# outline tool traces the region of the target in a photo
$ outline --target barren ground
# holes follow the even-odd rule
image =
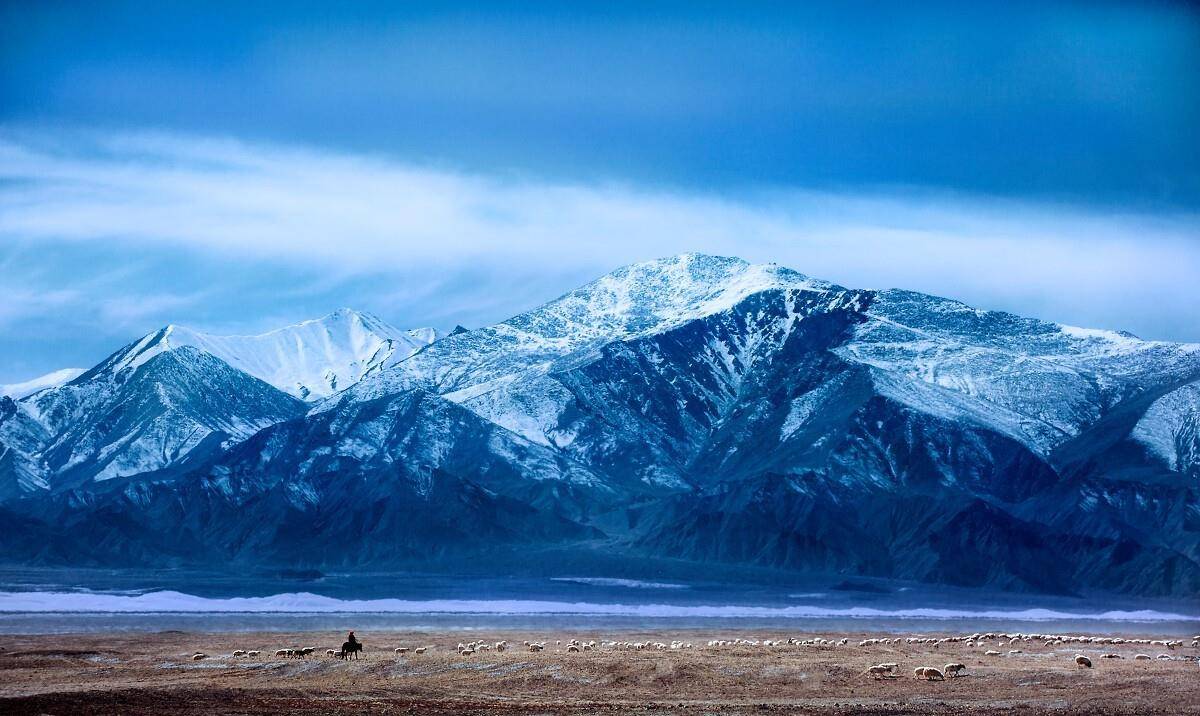
[[[325,656],[324,649],[341,645],[342,633],[181,633],[0,636],[0,714],[239,714],[442,713],[579,714],[640,713],[687,714],[731,713],[878,714],[1200,714],[1200,650],[1186,647],[1172,651],[1173,660],[1134,661],[1134,654],[1168,652],[1161,646],[1042,645],[1035,640],[1013,646],[948,644],[856,646],[870,634],[822,634],[828,638],[850,637],[847,646],[705,646],[710,638],[806,638],[813,635],[681,631],[649,633],[532,633],[493,631],[434,634],[397,632],[359,634],[367,647],[363,660],[347,662]],[[570,640],[690,641],[693,649],[566,652],[566,642]],[[964,677],[932,682],[914,679],[913,667],[960,662],[968,666]],[[459,656],[455,644],[475,639],[509,641],[508,651]],[[305,660],[275,658],[274,650],[290,646],[316,646],[319,652]],[[879,662],[899,663],[897,678],[875,680],[862,671]],[[393,647],[431,645],[427,654],[396,656]],[[521,645],[524,640],[549,641],[545,652],[531,654]],[[234,649],[262,649],[259,659],[232,657]],[[1094,669],[1079,668],[1073,661],[1076,652],[1092,657]],[[1121,653],[1124,659],[1099,659],[1106,652]],[[210,655],[200,662],[190,659],[196,650]],[[984,656],[985,649],[1001,650],[1005,656]],[[1007,655],[1008,648],[1021,648],[1022,654]]]

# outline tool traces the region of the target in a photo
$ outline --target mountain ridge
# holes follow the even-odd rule
[[[324,316],[255,335],[215,335],[172,324],[152,332],[130,345],[122,355],[112,357],[102,365],[106,371],[138,366],[152,355],[181,346],[194,346],[298,398],[315,400],[332,394],[434,342],[439,336],[434,329],[424,328],[405,331],[394,327],[371,314],[342,308]]]

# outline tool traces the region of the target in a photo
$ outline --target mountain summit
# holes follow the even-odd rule
[[[118,563],[136,554],[142,562],[260,565],[518,569],[535,549],[543,569],[600,561],[705,566],[717,563],[811,573],[878,577],[1026,591],[1194,595],[1200,592],[1200,346],[1140,340],[1127,334],[1059,325],[903,290],[853,290],[778,267],[696,253],[630,265],[501,323],[410,346],[375,319],[346,312],[261,337],[213,339],[172,327],[145,337],[71,383],[10,403],[1,414],[0,503],[22,527],[0,554],[18,560]]]
[[[437,339],[437,332],[428,328],[401,330],[370,314],[343,308],[320,318],[257,335],[225,336],[204,333],[180,326],[169,325],[144,337],[107,361],[104,367],[109,370],[120,370],[138,365],[161,352],[184,346],[193,346],[296,397],[306,400],[314,400],[328,396],[410,355]]]

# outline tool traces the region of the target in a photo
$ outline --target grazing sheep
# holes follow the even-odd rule
[[[191,657],[193,661],[199,661],[208,658],[206,654],[197,652]]]
[[[1076,664],[1082,667],[1088,668],[1092,668],[1092,661],[1087,656],[1077,654],[1073,657]]]
[[[578,652],[580,651],[579,647],[573,644],[569,645],[568,644],[567,651],[570,652]]]
[[[878,665],[876,666],[872,666],[865,670],[863,673],[871,676],[876,679],[887,677],[890,673],[891,670],[882,665]]]
[[[419,654],[424,654],[426,651],[428,647],[422,646],[423,647],[418,647],[414,649],[414,653]]]
[[[944,672],[951,677],[958,677],[960,672],[966,669],[965,664],[957,663],[949,663],[944,666]]]
[[[406,647],[398,647],[393,650],[397,654],[405,654],[410,650]]]
[[[914,670],[914,677],[919,679],[925,677],[926,667],[916,667]]]
[[[923,678],[927,680],[944,680],[944,675],[941,671],[934,667],[917,667],[914,671],[915,676],[918,678]]]
[[[885,662],[878,665],[883,667],[890,672],[894,672],[898,667],[898,663]]]
[[[986,656],[1000,656],[1002,652],[995,650],[987,650],[985,653]]]
[[[1164,653],[1163,653],[1159,653],[1156,658],[1162,660],[1169,660],[1173,658],[1168,654]]]
[[[288,657],[289,649],[277,649],[274,655],[277,657]]]
[[[261,655],[261,651],[257,650],[250,650],[245,654],[249,658],[256,658]]]
[[[1108,653],[1101,655],[1101,658],[1108,659],[1119,659],[1124,658],[1120,654],[1114,653]]]
[[[1138,654],[1133,658],[1136,660],[1151,660],[1151,656],[1144,654]]]
[[[244,657],[247,653],[243,650],[238,649],[240,650],[234,650],[232,654],[235,657]]]

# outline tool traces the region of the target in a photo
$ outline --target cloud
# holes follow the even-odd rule
[[[210,325],[258,327],[256,314],[277,316],[282,296],[307,310],[323,301],[326,309],[362,301],[385,317],[476,324],[501,319],[624,263],[687,251],[700,251],[781,263],[849,286],[909,288],[952,296],[980,305],[1086,325],[1125,328],[1157,338],[1200,339],[1200,294],[1193,285],[1200,272],[1200,219],[1190,214],[1151,215],[906,190],[844,193],[782,189],[718,195],[614,183],[559,183],[526,176],[476,174],[368,156],[169,134],[51,136],[7,131],[0,134],[0,263],[8,267],[19,247],[20,263],[38,275],[0,313],[10,323],[21,313],[51,322],[83,300],[122,330],[145,322],[194,318]]]

